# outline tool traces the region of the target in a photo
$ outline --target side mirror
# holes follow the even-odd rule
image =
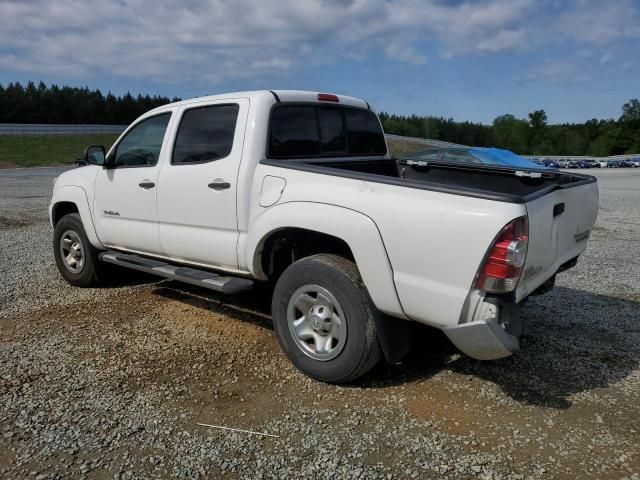
[[[104,165],[105,161],[105,148],[102,146],[88,146],[85,151],[83,159],[87,165]]]

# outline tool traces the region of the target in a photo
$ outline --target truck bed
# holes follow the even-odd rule
[[[364,158],[343,160],[337,159],[325,160],[321,159],[279,160],[262,160],[264,164],[350,178],[455,194],[513,203],[525,203],[542,196],[554,190],[577,186],[595,182],[595,177],[580,174],[550,171],[526,170],[513,168],[482,165],[463,165],[433,162],[417,164],[408,159]]]

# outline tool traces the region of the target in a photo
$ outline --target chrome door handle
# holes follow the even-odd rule
[[[152,188],[156,185],[154,184],[156,183],[147,181],[148,182],[143,182],[139,183],[139,185],[141,188],[148,189]]]
[[[207,187],[211,188],[215,190],[224,190],[230,188],[230,183],[228,182],[214,181],[216,182],[209,183]]]

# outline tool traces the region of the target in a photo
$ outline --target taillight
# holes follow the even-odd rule
[[[504,293],[512,291],[516,288],[521,276],[527,255],[528,241],[528,217],[521,217],[507,224],[500,233],[491,248],[480,270],[476,283],[476,288],[484,291],[496,293]]]
[[[317,98],[320,101],[339,102],[339,98],[337,95],[325,93],[318,93]]]

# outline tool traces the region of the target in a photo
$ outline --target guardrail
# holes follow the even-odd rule
[[[0,135],[68,135],[91,134],[120,134],[126,129],[127,125],[111,125],[89,124],[24,124],[0,123]]]
[[[578,161],[582,160],[589,161],[599,161],[622,160],[635,160],[640,158],[640,153],[636,154],[630,154],[610,156],[605,157],[587,156],[556,155],[543,155],[523,156],[524,158],[528,158],[534,160],[543,160],[566,161]]]

